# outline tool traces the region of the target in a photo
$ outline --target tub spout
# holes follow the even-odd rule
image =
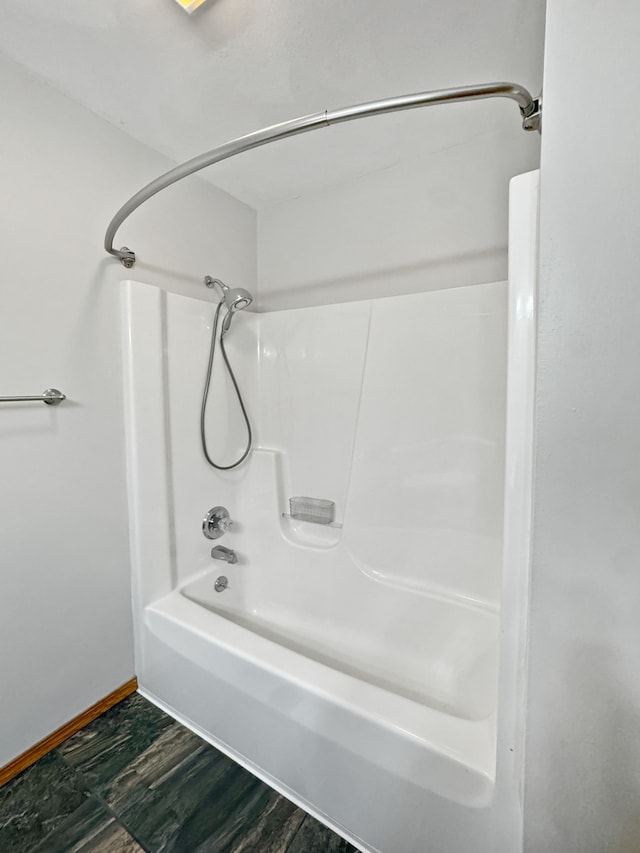
[[[236,564],[238,559],[235,551],[223,546],[214,546],[211,551],[211,558],[224,561],[230,564]]]

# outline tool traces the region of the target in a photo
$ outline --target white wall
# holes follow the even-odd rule
[[[640,466],[640,403],[638,372],[640,361],[640,292],[639,279],[640,117],[636,108],[640,6],[631,0],[585,4],[577,0],[549,0],[541,174],[541,258],[534,545],[532,573],[528,721],[525,799],[525,849],[531,853],[629,853],[640,849],[640,661]]]
[[[419,158],[400,157],[397,165],[259,211],[259,309],[272,310],[404,294],[505,279],[507,275],[507,223],[509,178],[538,167],[540,135],[521,131],[518,110],[512,103],[500,105],[512,111],[513,129],[472,134],[467,142],[436,151],[429,149],[428,133],[424,141],[425,153]],[[358,122],[347,139],[354,145],[353,134],[357,132],[363,149],[368,148],[378,120]],[[468,109],[470,128],[481,115],[477,110],[496,110],[495,104],[465,104],[455,109]],[[400,116],[407,136],[416,131],[415,114]],[[331,181],[330,167],[325,165],[327,182]]]
[[[0,5],[0,50],[50,81],[53,85],[146,144],[180,161],[248,132],[298,116],[404,93],[496,80],[514,80],[535,90],[540,87],[542,71],[544,0],[494,0],[477,3],[461,0],[436,3],[423,0],[326,0],[212,0],[190,17],[172,2],[118,0],[90,3],[80,0],[4,0]],[[365,144],[344,141],[360,137],[345,126],[266,147],[218,164],[203,174],[256,209],[358,174],[364,175],[430,149],[445,149],[481,133],[494,132],[501,116],[518,119],[513,103],[495,102],[490,106],[468,104],[414,113],[401,121],[390,115],[365,123],[369,129]]]
[[[102,249],[103,232],[114,211],[131,193],[172,164],[118,130],[26,74],[16,65],[0,60],[3,108],[0,172],[2,204],[0,228],[3,238],[0,308],[0,395],[39,393],[53,384],[70,398],[55,410],[39,404],[0,406],[0,431],[2,563],[0,585],[0,766],[134,675],[133,661],[121,379],[118,280],[130,276],[117,261],[106,258]],[[194,178],[158,197],[127,223],[117,244],[127,243],[140,254],[135,277],[186,293],[201,293],[201,278],[206,272],[252,289],[256,279],[255,214],[248,207]]]

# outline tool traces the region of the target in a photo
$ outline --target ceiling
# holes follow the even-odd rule
[[[0,50],[75,100],[178,163],[249,131],[300,115],[409,92],[496,80],[518,81],[536,94],[542,86],[544,0],[322,0],[210,0],[190,17],[172,0],[2,0],[0,11]],[[211,167],[202,176],[258,209],[443,149],[504,131],[504,145],[518,145],[520,137],[511,130],[520,123],[516,105],[504,100],[442,107],[368,119],[281,142]]]

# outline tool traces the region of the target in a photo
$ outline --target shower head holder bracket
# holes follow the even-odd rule
[[[221,290],[224,294],[224,291],[229,289],[227,285],[219,279],[213,277],[209,275],[205,275],[203,281],[203,282],[207,288],[212,289],[216,286],[220,287]]]

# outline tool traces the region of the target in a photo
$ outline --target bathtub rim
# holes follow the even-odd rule
[[[179,591],[175,590],[144,608],[144,630],[182,655],[202,644],[261,671],[270,679],[334,708],[336,713],[348,716],[380,731],[382,735],[400,739],[407,745],[420,749],[427,760],[447,768],[462,781],[457,793],[445,784],[446,794],[439,789],[437,772],[430,781],[410,779],[427,790],[472,808],[486,808],[492,800],[495,784],[496,713],[481,720],[466,720],[418,703],[334,669],[261,636],[190,600]],[[208,659],[203,655],[201,664],[220,679],[220,673],[208,667]],[[350,739],[340,744],[349,749],[356,748]],[[327,724],[326,736],[331,737],[337,733]],[[327,721],[315,719],[313,725],[322,727]],[[360,702],[344,698],[356,695]],[[277,701],[271,693],[268,701]],[[336,696],[336,685],[341,689]],[[420,734],[421,727],[428,729]]]

